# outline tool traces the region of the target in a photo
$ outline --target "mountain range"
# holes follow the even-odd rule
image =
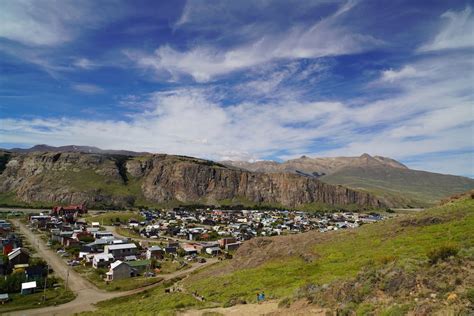
[[[222,161],[223,164],[257,172],[271,173],[276,172],[285,172],[305,175],[310,177],[314,177],[329,184],[342,185],[356,190],[360,190],[372,193],[389,205],[395,205],[401,207],[423,207],[430,206],[451,195],[465,192],[474,188],[474,180],[469,178],[410,169],[402,163],[390,158],[378,156],[372,156],[365,154],[355,157],[311,158],[305,156],[283,162],[267,161],[248,162],[240,161]]]
[[[423,207],[431,205],[448,196],[474,189],[474,179],[410,169],[394,159],[366,154],[356,157],[312,158],[304,156],[283,162],[267,161],[248,162],[240,161],[229,161],[215,162],[191,157],[119,150],[105,150],[94,147],[73,145],[58,147],[38,145],[28,149],[14,148],[0,151],[0,205],[48,205],[58,203],[86,203],[91,206],[123,207],[192,204],[240,204],[248,206],[278,206],[304,209],[347,206],[366,207]]]
[[[386,206],[371,194],[325,183],[313,177],[289,173],[268,173],[252,172],[206,160],[190,157],[160,154],[127,155],[114,153],[95,153],[75,151],[69,151],[69,146],[65,152],[57,148],[53,151],[34,150],[18,152],[10,151],[0,152],[0,205],[50,206],[56,204],[76,204],[85,203],[90,207],[117,207],[121,208],[135,206],[173,206],[183,204],[196,204],[262,206],[273,206],[295,208],[348,207],[365,208],[377,208]]]

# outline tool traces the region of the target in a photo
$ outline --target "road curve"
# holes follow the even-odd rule
[[[59,277],[66,281],[69,271],[68,288],[76,294],[76,298],[70,302],[56,306],[25,310],[6,313],[4,315],[23,315],[27,316],[32,315],[45,316],[58,315],[56,316],[69,315],[86,311],[93,311],[97,302],[109,299],[135,294],[155,287],[161,284],[161,282],[129,291],[119,292],[109,292],[99,289],[72,269],[53,251],[49,249],[43,241],[27,228],[24,224],[17,220],[12,220],[13,224],[18,227],[21,232],[32,246],[36,249],[39,255],[43,258]],[[185,276],[194,271],[203,267],[217,262],[217,259],[213,259],[201,264],[197,263],[190,268],[182,271],[177,271],[173,273],[159,276],[164,280]]]

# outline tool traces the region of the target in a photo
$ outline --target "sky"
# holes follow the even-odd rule
[[[286,160],[305,155],[311,157],[356,156],[366,153],[394,158],[416,169],[474,177],[474,1],[327,0],[299,1],[144,1],[96,0],[70,1],[0,0],[0,148],[29,147],[38,144],[96,146],[105,149],[121,149],[185,155],[217,160]]]

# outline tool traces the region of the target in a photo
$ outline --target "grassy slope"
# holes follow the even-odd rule
[[[465,192],[474,188],[474,180],[462,177],[432,173],[422,171],[393,168],[346,168],[329,175],[325,176],[320,179],[323,181],[332,184],[339,184],[356,189],[362,189],[386,198],[392,201],[407,205],[423,207],[433,205],[442,199],[454,194]]]
[[[337,280],[345,280],[354,277],[363,268],[369,266],[373,267],[382,266],[387,259],[394,260],[401,266],[409,266],[414,263],[427,262],[427,253],[431,250],[447,243],[455,243],[465,252],[472,252],[474,248],[474,234],[471,229],[474,225],[474,200],[470,199],[453,203],[414,215],[415,221],[436,217],[438,222],[425,225],[402,225],[403,218],[389,220],[381,223],[364,226],[358,229],[335,232],[332,236],[319,243],[315,242],[306,251],[315,253],[316,259],[308,263],[299,256],[289,257],[285,259],[271,260],[255,268],[247,269],[243,268],[229,269],[230,260],[195,274],[184,281],[184,286],[190,291],[196,291],[210,302],[224,304],[234,299],[243,299],[249,302],[255,302],[255,293],[264,290],[268,297],[278,298],[293,295],[298,288],[308,283],[325,284]],[[143,312],[145,307],[162,311],[161,300],[166,300],[168,308],[174,308],[183,298],[183,306],[193,306],[197,303],[189,301],[189,297],[164,295],[160,289],[150,293],[150,297],[139,299],[140,303],[133,312]],[[118,302],[101,304],[100,314],[112,314],[125,306]]]
[[[469,200],[452,205],[433,209],[426,213],[417,216],[454,216],[448,221],[443,223],[421,227],[405,227],[401,229],[397,220],[391,220],[384,223],[364,226],[356,230],[340,232],[333,235],[332,239],[307,250],[315,252],[320,257],[310,264],[299,258],[291,258],[274,262],[270,262],[262,266],[252,269],[239,270],[233,273],[213,278],[206,278],[200,279],[198,275],[194,276],[188,284],[189,288],[198,292],[211,300],[219,302],[225,302],[236,296],[252,301],[259,290],[264,290],[270,295],[279,297],[291,294],[298,287],[309,282],[323,284],[341,278],[354,277],[360,269],[367,265],[379,264],[388,256],[394,256],[402,261],[417,260],[424,260],[428,251],[437,246],[447,242],[455,242],[464,248],[474,247],[474,236],[472,229],[474,222],[474,200]]]

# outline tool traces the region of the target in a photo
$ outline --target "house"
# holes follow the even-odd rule
[[[87,209],[85,205],[84,204],[80,205],[60,206],[54,206],[51,212],[51,215],[55,216],[74,215],[87,213]]]
[[[28,281],[29,280],[34,280],[40,278],[45,277],[47,272],[45,267],[40,265],[35,266],[27,267],[25,270],[25,275]]]
[[[104,248],[104,253],[113,255],[114,258],[119,259],[123,259],[124,257],[137,254],[137,246],[133,243],[128,243],[126,244],[122,244],[106,245]]]
[[[151,260],[137,260],[135,261],[130,261],[126,263],[132,268],[132,275],[134,275],[139,274],[144,272],[149,268]]]
[[[241,244],[240,242],[236,242],[234,243],[230,243],[225,246],[225,250],[229,251],[233,251],[239,248]]]
[[[35,289],[36,289],[37,285],[36,281],[32,281],[30,282],[26,282],[21,284],[21,294],[24,295],[30,294],[34,293]]]
[[[129,256],[125,256],[123,261],[135,261],[139,259],[134,255],[131,255]]]
[[[165,247],[164,249],[165,253],[170,254],[175,254],[177,251],[177,247]]]
[[[149,248],[148,247],[146,254],[146,258],[149,259],[155,258],[156,259],[163,259],[163,256],[164,252],[162,248],[158,246],[153,246]]]
[[[111,254],[100,253],[94,255],[92,260],[92,264],[95,269],[100,268],[107,267],[110,263],[110,262],[114,260],[114,256]]]
[[[12,267],[18,264],[28,264],[30,256],[26,249],[24,248],[17,248],[15,249],[14,249],[8,254],[8,258],[10,267]]]
[[[106,281],[120,280],[121,279],[130,278],[132,273],[132,269],[129,264],[126,263],[119,260],[118,260],[111,264],[109,271],[106,274]]]
[[[183,246],[182,247],[186,255],[190,255],[197,254],[198,251],[197,250],[193,245],[187,244],[183,244]]]
[[[207,247],[209,248],[205,248],[207,249],[205,250],[207,254],[215,256],[220,254],[221,253],[221,249],[218,247]]]
[[[218,240],[220,241],[218,241],[221,248],[225,248],[227,244],[231,243],[235,243],[237,239],[230,237],[228,238],[223,238]]]

